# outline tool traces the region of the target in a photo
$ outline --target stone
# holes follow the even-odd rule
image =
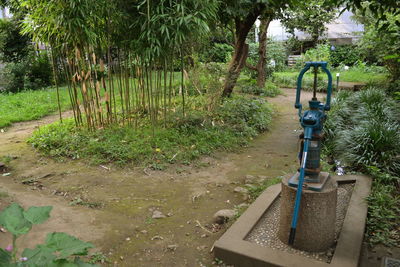
[[[160,211],[156,210],[154,211],[153,212],[152,218],[154,219],[158,219],[165,218],[167,217]]]
[[[7,168],[5,164],[1,162],[0,163],[0,172],[6,172]]]
[[[256,177],[252,175],[246,175],[245,178],[245,183],[251,183],[249,184],[256,182]]]
[[[178,247],[178,245],[176,244],[172,244],[174,245],[169,245],[167,246],[167,250],[171,251],[175,251]]]
[[[225,223],[234,217],[236,214],[235,210],[229,209],[224,209],[216,212],[213,217],[215,222],[219,224],[223,224]]]
[[[235,188],[234,191],[235,193],[248,194],[248,189],[247,189],[239,186]]]
[[[331,247],[335,241],[336,205],[337,207],[337,183],[330,178],[320,192],[303,189],[297,226],[295,239],[293,247],[301,250],[315,252],[325,251]],[[279,230],[278,237],[283,243],[288,244],[289,235],[297,189],[288,185],[288,181],[291,177],[286,177],[281,184],[282,188],[281,195],[280,218]]]

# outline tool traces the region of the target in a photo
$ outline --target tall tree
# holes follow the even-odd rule
[[[267,8],[273,10],[279,10],[287,5],[291,5],[294,1],[288,0],[284,1],[274,0],[266,1],[268,0],[258,0],[254,1],[248,0],[226,0],[221,3],[219,15],[221,20],[229,25],[233,25],[235,38],[234,43],[234,51],[231,60],[229,64],[222,94],[225,97],[229,97],[231,94],[242,69],[245,65],[248,54],[248,45],[246,41],[248,34],[257,18],[263,14]]]
[[[321,37],[327,29],[325,24],[329,23],[335,19],[337,13],[336,4],[327,3],[323,0],[310,0],[308,1],[300,1],[294,8],[290,8],[284,11],[279,17],[281,22],[289,32],[293,35],[295,34],[295,30],[299,30],[309,34],[315,46],[317,44],[319,37]]]

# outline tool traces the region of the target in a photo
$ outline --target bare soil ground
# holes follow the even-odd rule
[[[213,265],[212,244],[223,234],[225,226],[220,229],[215,229],[212,224],[212,216],[217,210],[229,208],[244,202],[243,196],[234,192],[234,188],[244,183],[244,175],[260,175],[273,178],[296,170],[298,164],[296,158],[298,147],[297,139],[299,132],[298,116],[294,108],[295,89],[283,89],[284,94],[267,100],[275,106],[276,113],[270,130],[252,141],[251,145],[235,153],[217,152],[211,157],[203,157],[191,166],[171,165],[166,171],[151,171],[140,168],[119,168],[112,166],[88,166],[83,160],[55,160],[42,156],[34,151],[25,141],[37,127],[57,120],[57,116],[51,116],[35,121],[15,124],[0,135],[0,156],[9,156],[14,159],[9,163],[11,176],[0,176],[0,192],[7,192],[0,195],[0,210],[13,200],[26,207],[34,205],[50,205],[54,207],[49,221],[42,225],[35,226],[31,234],[20,240],[21,247],[31,247],[42,241],[47,233],[55,231],[66,232],[86,241],[93,242],[111,261],[104,266],[209,266]],[[4,247],[10,243],[8,234],[0,233],[0,246]],[[168,217],[160,219],[152,219],[153,210],[159,210]],[[303,93],[303,99],[311,98],[310,93]]]

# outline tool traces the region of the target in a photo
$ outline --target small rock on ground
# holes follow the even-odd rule
[[[153,212],[152,218],[154,219],[158,219],[165,218],[167,217],[160,211],[156,210],[154,211]]]
[[[246,175],[245,178],[245,183],[251,183],[249,184],[254,183],[256,182],[256,177],[252,175]]]
[[[235,188],[234,191],[234,192],[238,193],[247,194],[248,192],[249,191],[245,188],[239,186]]]
[[[236,213],[234,210],[230,209],[224,209],[216,212],[213,217],[215,222],[219,224],[223,224],[228,221],[234,217]]]

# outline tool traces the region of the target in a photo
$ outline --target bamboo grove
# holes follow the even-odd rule
[[[154,128],[165,124],[170,113],[178,110],[185,114],[184,61],[185,43],[199,38],[208,31],[207,22],[216,15],[216,3],[212,1],[178,0],[144,0],[140,1],[122,0],[113,1],[103,0],[22,0],[22,5],[25,9],[24,33],[31,34],[35,41],[45,43],[50,49],[57,88],[62,81],[66,82],[76,125],[90,129],[103,128],[112,125],[131,125],[137,128],[144,117],[148,118]]]

